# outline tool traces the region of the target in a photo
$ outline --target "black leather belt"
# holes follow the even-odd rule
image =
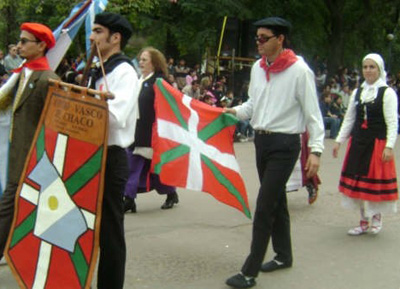
[[[261,135],[267,135],[276,134],[276,132],[274,132],[267,130],[255,130],[255,133]]]

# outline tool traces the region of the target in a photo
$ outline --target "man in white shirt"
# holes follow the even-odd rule
[[[254,214],[253,235],[250,253],[245,262],[239,274],[233,276],[226,281],[227,285],[236,288],[249,288],[256,285],[255,279],[260,271],[269,272],[279,269],[287,268],[292,266],[292,253],[290,231],[290,220],[288,211],[285,187],[300,152],[300,134],[307,129],[310,135],[309,144],[311,152],[306,165],[307,177],[312,177],[317,173],[320,161],[319,157],[323,150],[324,128],[316,93],[314,74],[301,57],[295,55],[292,50],[287,49],[288,36],[291,25],[288,21],[278,17],[269,17],[256,22],[257,32],[256,38],[258,51],[262,58],[253,65],[248,93],[250,99],[243,104],[224,111],[238,115],[238,119],[251,119],[250,123],[256,132],[255,139],[256,158],[257,168],[261,185],[258,195],[256,209]],[[262,264],[271,237],[276,256],[272,261]]]
[[[137,114],[137,103],[139,88],[138,77],[129,59],[120,51],[124,48],[132,33],[132,27],[126,19],[117,14],[106,12],[96,15],[90,39],[93,45],[97,45],[104,63],[105,77],[99,67],[93,71],[89,83],[90,87],[100,90],[107,90],[114,95],[114,99],[108,100],[109,110],[109,129],[104,191],[100,232],[100,255],[98,273],[98,288],[105,289],[122,289],[124,282],[126,255],[126,247],[124,235],[124,216],[123,195],[128,175],[128,163],[125,148],[134,142]]]

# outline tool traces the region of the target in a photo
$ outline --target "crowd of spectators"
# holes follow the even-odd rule
[[[206,103],[212,106],[221,107],[231,107],[246,101],[248,97],[247,92],[248,84],[246,80],[241,87],[240,91],[233,91],[228,89],[228,83],[229,79],[223,75],[215,76],[212,74],[202,72],[199,64],[188,66],[185,60],[181,58],[176,64],[174,58],[170,57],[168,60],[168,69],[169,75],[167,80],[171,85],[185,94],[193,98]],[[345,67],[340,68],[336,74],[329,76],[326,63],[317,56],[312,60],[311,65],[315,75],[315,79],[318,97],[325,127],[329,132],[328,138],[336,138],[345,114],[351,93],[361,82],[359,69],[350,70]],[[64,58],[56,72],[65,82],[72,82],[74,80],[70,78],[82,73],[86,63],[86,58],[84,54],[81,54],[74,59]],[[0,49],[0,85],[6,81],[12,69],[17,65],[19,66],[22,61],[16,52],[16,46],[12,44],[8,46],[8,53],[6,57]],[[235,137],[235,141],[245,142],[254,138],[254,133],[248,121],[241,121],[237,126]],[[400,96],[400,71],[395,75],[388,74],[388,83]]]
[[[342,123],[352,92],[362,83],[361,74],[358,69],[353,69],[351,72],[348,68],[344,67],[339,68],[337,73],[328,78],[328,71],[325,62],[316,57],[312,66],[314,71],[316,84],[320,105],[325,127],[329,132],[329,138],[335,139]],[[400,99],[400,72],[395,75],[388,73],[387,82],[396,92]]]

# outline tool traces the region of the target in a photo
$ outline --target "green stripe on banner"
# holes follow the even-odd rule
[[[160,174],[162,166],[167,163],[172,161],[190,152],[190,148],[188,146],[184,145],[180,145],[176,147],[165,152],[161,155],[161,159],[159,163],[155,165],[154,170],[156,174]]]
[[[75,250],[71,255],[71,259],[74,265],[77,274],[81,285],[83,289],[86,282],[88,275],[89,268],[85,258],[82,250],[79,244],[80,243],[76,243]]]
[[[71,176],[66,180],[65,185],[70,196],[72,196],[76,193],[90,180],[100,171],[102,158],[103,154],[103,147],[100,147],[98,151],[84,164]]]
[[[37,160],[39,160],[42,158],[45,148],[45,130],[43,125],[38,136],[38,138],[36,144],[36,148]]]
[[[202,140],[205,141],[217,134],[223,129],[228,126],[235,125],[238,121],[238,119],[234,116],[230,114],[222,114],[212,122],[206,126],[198,133],[198,137]]]
[[[17,227],[14,230],[11,242],[10,243],[10,248],[12,248],[30,233],[34,228],[37,212],[35,209],[27,218],[25,218],[23,222]]]
[[[245,202],[240,193],[234,186],[221,172],[211,161],[210,159],[203,155],[201,155],[201,159],[212,172],[214,176],[218,181],[221,184],[233,195],[234,195],[241,205],[246,216],[251,219],[251,213],[247,207]]]
[[[173,112],[177,118],[181,125],[185,130],[188,130],[188,126],[184,118],[181,113],[176,101],[176,100],[167,90],[163,85],[162,82],[163,81],[160,77],[156,80],[156,84],[159,89],[166,99],[170,106]]]

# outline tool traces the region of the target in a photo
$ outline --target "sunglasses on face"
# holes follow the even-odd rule
[[[24,45],[29,42],[33,42],[38,43],[42,41],[37,40],[31,40],[26,38],[22,38],[18,41],[23,45]]]
[[[268,36],[261,35],[259,36],[255,36],[255,41],[260,42],[258,43],[263,44],[267,42],[272,38],[276,37],[276,35]]]

